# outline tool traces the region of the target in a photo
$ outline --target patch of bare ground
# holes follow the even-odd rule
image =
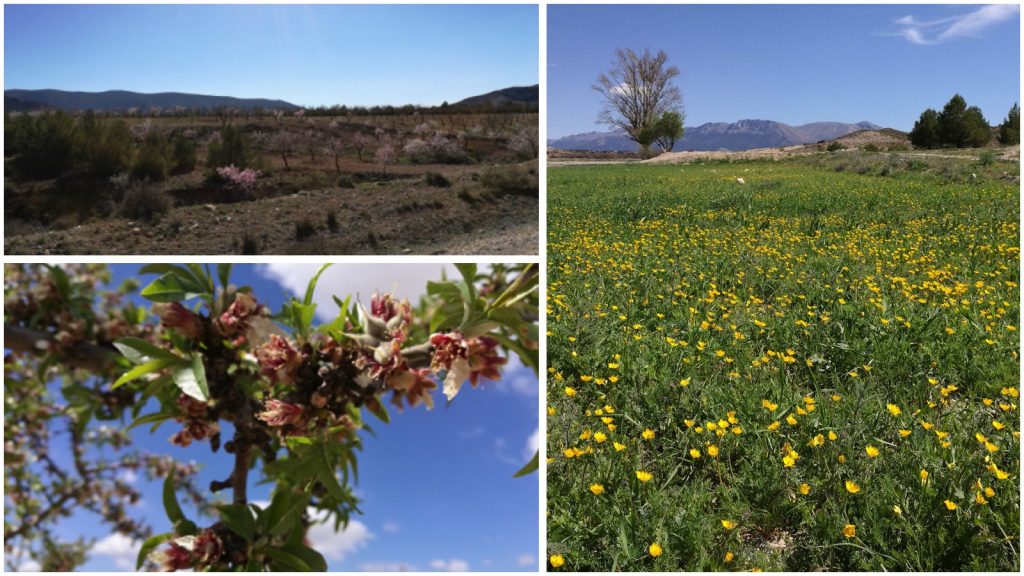
[[[6,254],[404,254],[536,254],[538,250],[538,209],[536,197],[495,192],[454,182],[451,187],[430,187],[418,179],[363,183],[353,188],[330,188],[297,192],[290,195],[229,204],[200,204],[175,207],[153,223],[113,217],[91,221],[64,229],[5,235]]]

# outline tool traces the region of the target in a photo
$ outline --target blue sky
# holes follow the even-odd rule
[[[538,382],[532,371],[514,362],[499,383],[476,389],[466,387],[448,408],[438,391],[435,410],[407,409],[401,413],[392,410],[391,425],[373,424],[377,437],[364,435],[364,450],[359,458],[360,481],[356,488],[364,515],[356,516],[345,533],[335,534],[327,528],[315,528],[309,538],[327,556],[331,571],[388,570],[392,569],[503,571],[535,570],[537,565],[539,487],[537,474],[515,480],[512,476],[532,455],[538,438]],[[375,287],[414,298],[424,290],[426,278],[440,279],[441,264],[394,265],[336,265],[322,276],[316,295],[320,320],[332,319],[337,310],[330,295],[360,294],[366,303]],[[99,540],[84,569],[95,571],[120,570],[133,566],[137,546],[121,535],[108,535],[107,527],[88,514],[76,514],[59,529],[68,540],[83,535]],[[259,298],[276,312],[297,286],[304,286],[317,266],[284,265],[236,266],[232,279],[237,285],[252,285]],[[180,427],[171,421],[152,434],[143,426],[132,435],[137,445],[153,453],[170,454],[181,460],[194,460],[203,465],[197,484],[203,487],[230,474],[230,457],[211,453],[206,441],[183,450],[167,441]],[[170,528],[162,509],[159,482],[147,482],[140,477],[136,482],[145,497],[132,514],[146,518],[157,534]],[[114,285],[137,274],[138,265],[113,265]],[[269,486],[257,485],[250,476],[250,499],[268,500]],[[143,286],[154,277],[145,276]]]
[[[616,48],[665,50],[671,62],[682,71],[676,82],[683,92],[687,126],[752,118],[799,124],[819,121],[870,122],[908,131],[925,107],[940,109],[956,91],[961,93],[970,105],[979,105],[990,123],[1000,123],[1014,102],[1019,101],[1019,6],[998,7],[943,5],[758,6],[747,5],[623,6],[551,5],[548,10],[548,113],[549,138],[607,128],[594,122],[601,107],[600,95],[591,89],[599,75],[610,67]]]
[[[154,6],[126,5],[5,5],[5,88],[99,91],[121,89],[143,92],[176,91],[228,96],[282,99],[300,105],[439,104],[515,85],[530,85],[538,83],[538,7],[527,5],[498,6],[446,5],[341,6],[335,5],[188,5]]]

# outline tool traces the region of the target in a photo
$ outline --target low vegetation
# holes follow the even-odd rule
[[[549,173],[548,264],[548,551],[550,569],[613,571],[1019,571],[1020,496],[1019,329],[1019,164],[1002,160],[843,151],[778,161],[717,162],[683,165],[625,165],[552,168]]]

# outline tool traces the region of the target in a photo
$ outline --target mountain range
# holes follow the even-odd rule
[[[795,126],[768,120],[745,119],[733,123],[715,122],[685,128],[684,137],[675,144],[673,151],[708,151],[725,150],[734,151],[806,144],[837,138],[861,130],[876,130],[882,127],[870,122],[847,123],[835,122],[817,122]],[[549,141],[549,147],[565,150],[609,151],[637,151],[638,145],[620,132],[591,132],[573,135]]]
[[[298,110],[300,106],[281,100],[253,98],[240,98],[172,92],[150,94],[119,90],[100,92],[81,92],[50,89],[38,90],[9,89],[4,92],[5,111],[26,111],[51,108],[71,110],[123,111],[132,108],[147,110],[153,107],[167,109],[176,107],[206,109],[225,107],[244,109],[263,108],[289,111]],[[466,98],[454,106],[476,106],[487,105],[502,106],[511,104],[536,105],[539,100],[539,87],[535,85],[526,87],[512,87]]]
[[[539,102],[539,85],[533,85],[522,87],[512,87],[494,91],[481,95],[470,97],[457,102],[455,106],[477,106],[484,105],[503,106],[512,104],[529,105],[537,105]]]
[[[39,90],[5,89],[5,110],[26,110],[45,108],[54,108],[66,110],[126,110],[132,108],[147,110],[152,107],[164,109],[180,106],[186,108],[204,108],[211,109],[223,106],[244,109],[260,108],[271,109],[296,110],[300,107],[285,101],[254,98],[240,98],[171,92],[147,94],[120,90],[114,90],[102,92],[80,92],[49,89]]]

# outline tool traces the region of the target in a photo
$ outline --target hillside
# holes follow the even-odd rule
[[[824,140],[829,140],[862,130],[873,130],[881,127],[869,122],[850,123],[830,122],[818,122],[795,126],[768,120],[745,119],[733,123],[715,122],[686,128],[683,139],[676,143],[673,151],[739,151],[753,149],[811,144]],[[588,132],[554,140],[549,143],[549,147],[566,150],[611,151],[636,151],[637,145],[619,132]]]
[[[517,104],[529,106],[537,105],[539,102],[539,85],[531,85],[533,86],[515,87],[511,87],[494,91],[484,94],[466,98],[456,103],[455,106],[479,106],[484,105],[501,106],[513,104]]]
[[[31,90],[11,89],[5,91],[5,109],[10,110],[24,109],[53,108],[68,110],[86,110],[121,111],[133,108],[144,110],[154,107],[165,109],[179,107],[190,109],[212,109],[224,106],[243,109],[261,108],[272,109],[295,110],[300,107],[285,101],[255,98],[241,98],[172,92],[156,93],[150,94],[119,90],[100,92],[80,92],[49,89],[41,90]]]

